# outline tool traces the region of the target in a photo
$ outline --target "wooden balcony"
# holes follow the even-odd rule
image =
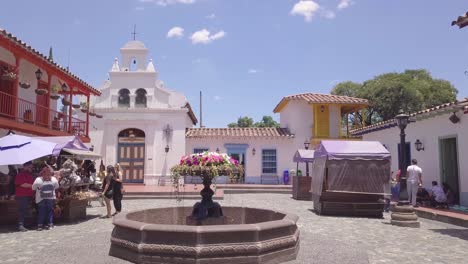
[[[70,123],[69,116],[62,113],[17,97],[4,92],[0,90],[0,128],[3,128],[15,130],[30,134],[41,136],[60,136],[79,135],[84,142],[89,142],[90,140],[86,132],[86,121],[85,121],[72,117]]]

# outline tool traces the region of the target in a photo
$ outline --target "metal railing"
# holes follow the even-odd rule
[[[75,135],[86,136],[86,121],[85,121],[72,117],[71,122],[69,122],[69,117],[65,114],[36,103],[31,102],[0,91],[0,118],[5,118],[13,120],[19,123],[30,124],[58,131],[66,132]]]

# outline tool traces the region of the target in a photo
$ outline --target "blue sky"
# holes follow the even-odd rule
[[[98,88],[106,78],[115,57],[120,57],[119,48],[132,38],[133,25],[137,24],[137,39],[143,41],[151,51],[150,55],[160,76],[168,88],[182,92],[186,95],[198,115],[198,94],[201,89],[204,95],[204,125],[211,127],[224,127],[241,116],[251,116],[257,121],[265,114],[280,118],[271,111],[285,95],[307,92],[329,93],[335,83],[348,80],[361,82],[381,73],[419,68],[428,69],[435,77],[449,80],[459,91],[459,98],[468,97],[468,75],[463,74],[468,68],[468,28],[460,30],[449,23],[458,16],[467,11],[466,0],[437,1],[433,0],[351,0],[301,1],[295,0],[130,0],[68,1],[52,0],[36,1],[16,0],[3,2],[0,14],[0,27],[7,30],[45,54],[52,45],[55,60],[66,67],[70,49],[70,69],[84,80]],[[175,27],[183,28],[173,30],[168,38],[168,32]]]

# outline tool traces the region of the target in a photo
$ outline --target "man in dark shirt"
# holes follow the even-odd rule
[[[30,206],[32,199],[33,194],[32,185],[34,181],[32,174],[33,166],[32,162],[29,161],[23,165],[23,167],[18,175],[17,174],[15,179],[16,193],[16,198],[18,209],[18,231],[29,231],[24,226],[24,219],[27,212]]]

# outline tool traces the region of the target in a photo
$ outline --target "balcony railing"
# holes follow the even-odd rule
[[[81,136],[86,136],[86,121],[85,121],[72,117],[71,122],[69,122],[69,117],[61,112],[56,111],[42,105],[33,103],[28,101],[0,91],[0,118],[5,118],[13,120],[19,123],[29,124],[46,128],[53,130],[60,131]]]

